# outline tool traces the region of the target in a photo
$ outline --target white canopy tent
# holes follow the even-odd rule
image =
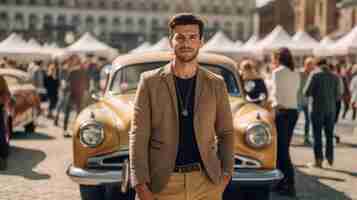
[[[335,42],[332,40],[327,36],[325,37],[320,41],[319,45],[315,48],[313,52],[315,56],[324,57],[328,56],[330,55],[329,50],[328,52],[330,46],[332,46]]]
[[[0,43],[0,56],[3,57],[9,57],[7,58],[13,59],[19,62],[29,62],[35,60],[47,60],[51,58],[51,55],[47,53],[42,51],[41,47],[37,42],[37,44],[33,41],[30,43],[28,43],[22,39],[22,37],[14,33],[10,35],[10,36]]]
[[[231,40],[221,31],[219,31],[209,40],[207,42],[201,49],[202,52],[215,52],[220,53],[227,52],[231,52],[235,50],[235,43]]]
[[[74,43],[66,48],[65,47],[65,52],[63,56],[74,54],[81,54],[79,55],[88,54],[93,54],[97,56],[100,56],[108,58],[110,60],[114,59],[118,54],[117,50],[98,40],[93,36],[89,33],[87,32],[79,39]]]
[[[249,57],[254,56],[254,52],[251,50],[255,48],[259,40],[259,37],[255,34],[251,36],[239,49],[240,52],[242,56],[247,56]]]
[[[143,43],[134,49],[133,49],[128,53],[139,53],[144,52],[151,47],[151,46],[150,42],[145,42]]]
[[[291,45],[292,40],[290,35],[279,25],[275,27],[273,31],[263,39],[253,48],[251,48],[251,51],[253,51],[257,57],[261,58],[265,55],[267,55],[271,53],[275,50],[282,47],[288,47],[290,43]]]
[[[172,49],[170,45],[170,43],[168,37],[163,37],[162,39],[155,44],[149,48],[145,50],[145,52],[160,51],[171,51]]]
[[[336,56],[342,56],[346,55],[357,54],[357,26],[345,36],[343,37],[334,44],[329,46],[328,50],[329,54],[329,55]]]
[[[305,32],[301,31],[299,31],[293,36],[292,41],[292,42],[289,46],[290,49],[295,56],[308,56],[313,54],[313,50],[319,45],[318,41],[317,41]]]

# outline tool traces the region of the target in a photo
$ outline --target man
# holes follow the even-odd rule
[[[6,170],[7,166],[8,148],[9,131],[8,129],[6,116],[7,114],[6,106],[10,101],[10,92],[7,84],[5,80],[1,75],[0,78],[0,170]]]
[[[312,104],[312,109],[311,116],[313,128],[314,144],[315,165],[321,169],[323,162],[324,158],[322,150],[322,130],[323,128],[325,133],[326,139],[326,151],[325,155],[330,165],[333,165],[334,158],[333,139],[334,125],[334,121],[336,113],[336,101],[340,98],[341,94],[340,86],[339,81],[337,76],[330,72],[326,60],[321,60],[318,64],[321,70],[313,75],[310,82],[307,86],[305,93],[305,95],[309,97],[311,96],[313,101]]]
[[[304,114],[305,121],[304,132],[304,144],[307,145],[311,145],[311,143],[309,139],[310,135],[309,133],[310,131],[310,121],[309,102],[309,98],[305,97],[303,93],[303,89],[311,72],[314,70],[315,66],[314,60],[312,57],[308,57],[305,61],[303,71],[300,72],[300,85],[298,95],[298,100],[299,108],[301,108]]]
[[[231,177],[233,170],[233,149],[234,143],[232,115],[229,104],[227,90],[222,78],[200,67],[197,58],[199,51],[203,44],[203,33],[204,23],[199,17],[188,13],[183,13],[175,16],[169,21],[170,35],[170,44],[174,51],[174,57],[171,63],[162,68],[142,74],[138,88],[134,106],[134,115],[129,145],[131,172],[131,181],[137,193],[137,199],[144,200],[194,200],[198,199],[213,200],[221,199],[222,194]]]
[[[67,80],[69,91],[69,96],[67,104],[65,105],[64,118],[64,137],[70,137],[70,133],[67,131],[70,114],[73,107],[74,106],[75,106],[75,110],[77,114],[85,107],[87,106],[87,104],[89,97],[88,91],[89,89],[89,77],[87,72],[86,69],[82,68],[81,65],[81,61],[79,56],[75,55],[74,55],[69,59],[71,60],[70,64],[70,68],[68,74]]]

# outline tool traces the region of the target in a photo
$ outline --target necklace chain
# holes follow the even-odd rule
[[[183,95],[184,95],[183,93],[181,97],[181,92],[180,88],[177,83],[177,77],[176,79],[176,84],[175,84],[177,88],[178,92],[179,102],[182,109],[181,114],[185,117],[189,116],[188,115],[188,108],[189,98],[191,95],[191,94],[193,87],[193,83],[194,79],[190,80],[190,86],[188,92],[186,94],[185,98],[185,102],[183,102]]]

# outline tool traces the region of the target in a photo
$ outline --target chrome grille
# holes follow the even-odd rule
[[[93,157],[88,159],[88,167],[91,168],[112,168],[121,169],[123,165],[124,161],[129,159],[129,154],[128,150],[120,150],[122,151],[115,152],[111,154],[107,155]]]
[[[234,168],[253,168],[253,169],[257,168],[261,168],[261,163],[257,160],[243,156],[239,155],[234,155],[235,165],[234,163]]]

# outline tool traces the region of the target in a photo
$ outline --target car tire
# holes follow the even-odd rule
[[[126,194],[121,193],[119,188],[118,185],[114,185],[96,186],[80,185],[80,190],[81,200],[99,200],[97,199],[104,200],[135,200],[135,194],[132,190]]]
[[[238,199],[249,200],[271,200],[271,188],[267,186],[268,187],[242,187],[237,183],[231,181],[226,188],[223,195],[223,200],[234,200]]]
[[[105,187],[103,186],[94,186],[84,185],[80,185],[80,195],[82,200],[105,200]]]
[[[32,122],[26,125],[25,126],[25,132],[28,133],[34,133],[36,128],[35,124],[33,123],[35,122]]]

